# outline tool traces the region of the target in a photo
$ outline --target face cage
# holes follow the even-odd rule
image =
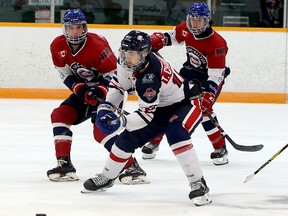
[[[209,18],[206,16],[195,16],[187,15],[186,20],[186,25],[189,31],[194,35],[199,35],[203,33],[209,26]],[[201,28],[195,28],[191,26],[191,24],[190,20],[193,19],[199,19],[202,18],[204,19],[204,26]]]
[[[71,23],[67,24],[67,23],[65,24],[64,22],[63,26],[63,30],[64,36],[65,36],[67,41],[72,44],[75,45],[77,45],[83,42],[85,39],[87,35],[88,30],[87,28],[87,24],[85,23],[73,23],[73,24]],[[67,29],[70,25],[83,25],[83,31],[81,35],[77,38],[71,37],[69,37]]]
[[[125,56],[125,52],[130,51],[128,50],[124,50],[120,48],[119,51],[120,59],[119,57],[120,61],[120,65],[126,70],[133,73],[134,72],[138,72],[140,70],[144,68],[147,62],[145,57],[144,56],[145,49],[144,51],[137,51],[137,52],[140,56],[140,60],[138,64],[137,65],[129,66],[127,64]]]

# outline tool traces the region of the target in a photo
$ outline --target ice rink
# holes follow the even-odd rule
[[[74,134],[74,139],[72,147],[72,161],[80,178],[79,182],[57,183],[49,181],[46,175],[46,171],[56,166],[56,163],[50,118],[51,111],[60,104],[60,100],[30,100],[0,99],[0,163],[1,169],[0,216],[33,216],[37,213],[45,213],[49,216],[116,216],[121,215],[150,216],[269,216],[288,215],[288,148],[284,151],[254,177],[251,181],[244,183],[245,178],[255,171],[288,142],[288,104],[255,104],[219,103],[215,105],[215,111],[218,115],[219,122],[227,134],[236,142],[243,145],[264,144],[264,148],[260,151],[255,153],[237,151],[227,141],[229,164],[224,166],[214,166],[209,156],[213,148],[200,125],[192,136],[192,140],[202,166],[205,178],[210,189],[210,196],[213,201],[211,205],[199,207],[194,206],[188,196],[190,189],[185,176],[170,149],[165,139],[162,143],[155,159],[148,161],[142,159],[140,148],[135,154],[141,166],[147,173],[152,184],[142,185],[121,185],[117,179],[115,186],[103,193],[84,194],[80,193],[84,181],[97,173],[101,172],[108,154],[104,148],[93,140],[92,127],[90,120],[76,127],[72,127]],[[128,102],[127,110],[132,111],[136,106],[136,102]]]

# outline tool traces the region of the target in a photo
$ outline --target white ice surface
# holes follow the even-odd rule
[[[209,156],[213,149],[200,125],[192,136],[193,143],[198,155],[207,183],[210,188],[210,195],[213,201],[211,205],[199,207],[194,206],[188,198],[189,188],[187,180],[170,149],[165,138],[155,159],[148,161],[142,160],[140,148],[135,153],[141,166],[148,174],[151,184],[129,186],[120,184],[118,180],[112,188],[105,192],[96,194],[81,194],[82,185],[85,180],[102,171],[108,154],[104,148],[93,140],[91,123],[88,121],[76,127],[72,127],[74,138],[72,149],[72,160],[80,178],[79,182],[57,183],[49,181],[46,175],[46,171],[56,166],[55,156],[50,118],[51,111],[60,104],[60,100],[26,100],[0,99],[0,216],[33,216],[37,213],[45,213],[49,216],[93,216],[97,215],[106,216],[131,215],[140,216],[243,216],[269,216],[288,215],[288,150],[284,151],[247,183],[243,183],[246,177],[255,171],[288,142],[288,105],[282,104],[255,104],[217,103],[215,107],[220,124],[228,135],[236,142],[240,144],[249,145],[263,143],[264,147],[261,151],[252,153],[236,151],[228,142],[227,147],[229,151],[229,164],[224,166],[214,166]],[[136,102],[129,102],[127,109],[131,112],[136,106]]]

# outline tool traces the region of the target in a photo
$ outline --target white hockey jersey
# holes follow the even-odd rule
[[[135,92],[138,98],[139,109],[126,116],[127,120],[126,129],[132,131],[145,127],[152,119],[157,107],[165,107],[181,101],[185,98],[183,79],[173,67],[166,61],[153,53],[149,53],[150,60],[144,71],[140,73],[132,73],[124,69],[121,65],[117,64],[117,71],[110,83],[109,89],[106,100],[118,108],[123,99],[123,91],[127,91],[131,93]]]

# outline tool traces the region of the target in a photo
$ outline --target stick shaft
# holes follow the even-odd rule
[[[260,167],[253,173],[246,177],[246,180],[243,182],[245,183],[249,181],[259,172],[273,160],[282,152],[288,147],[288,144],[287,144],[278,151],[270,158]]]
[[[235,143],[231,137],[227,134],[226,134],[224,130],[219,124],[212,116],[208,111],[209,110],[206,110],[204,111],[210,120],[219,130],[224,138],[226,138],[229,142],[236,150],[249,152],[253,152],[261,150],[263,147],[263,145],[261,144],[248,146],[242,145]]]
[[[254,172],[255,175],[260,171],[266,166],[273,160],[282,152],[288,147],[288,144],[287,144],[278,151],[270,158],[260,167]]]

